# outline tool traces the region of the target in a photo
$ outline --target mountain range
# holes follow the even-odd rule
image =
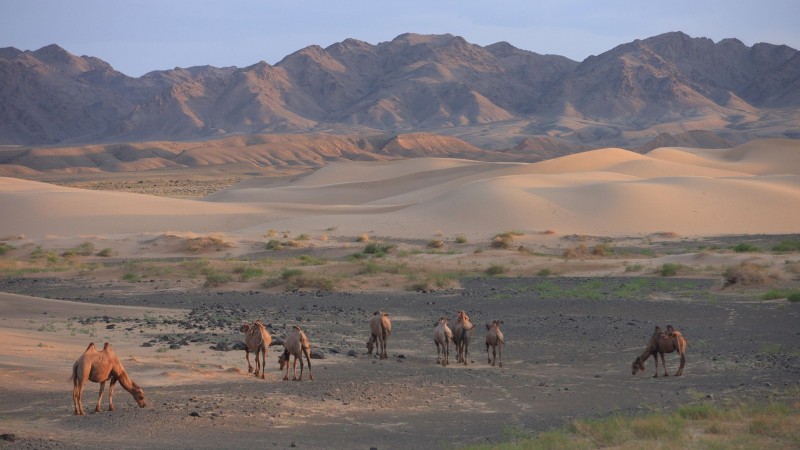
[[[394,135],[414,131],[457,137],[482,149],[532,150],[559,153],[611,145],[646,151],[659,143],[727,147],[758,137],[800,137],[800,52],[787,46],[761,43],[749,47],[736,39],[712,40],[673,32],[627,43],[580,62],[561,56],[538,54],[501,42],[486,46],[473,45],[459,36],[405,34],[375,45],[349,38],[326,48],[312,45],[289,55],[273,66],[262,61],[244,68],[203,66],[150,72],[138,78],[128,77],[96,57],[74,55],[54,44],[32,51],[0,48],[0,144],[32,146],[170,140],[205,140],[232,135],[318,133],[353,135]]]

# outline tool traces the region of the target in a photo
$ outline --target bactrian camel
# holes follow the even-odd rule
[[[504,335],[499,326],[504,322],[496,320],[493,320],[491,324],[486,324],[487,333],[485,338],[487,357],[488,363],[494,366],[497,358],[497,350],[499,350],[499,367],[503,368],[502,359],[502,355],[504,343]],[[492,355],[489,357],[489,347],[492,346]]]
[[[113,390],[116,382],[119,381],[120,385],[133,396],[138,405],[142,408],[146,406],[145,395],[141,387],[131,380],[108,342],[106,342],[102,351],[97,351],[94,343],[90,343],[86,350],[73,365],[72,373],[74,410],[76,415],[85,415],[82,403],[82,396],[87,380],[100,383],[100,390],[95,412],[100,412],[102,399],[106,381],[110,381],[108,400],[110,412],[114,410],[113,401]]]
[[[447,323],[448,319],[442,316],[435,324],[433,335],[433,338],[437,348],[437,364],[441,363],[442,366],[447,366],[449,363],[449,350],[450,340],[452,342],[453,334]]]
[[[668,324],[666,333],[662,332],[660,327],[656,326],[653,334],[649,340],[645,349],[641,355],[636,358],[632,365],[632,375],[645,370],[644,362],[652,355],[655,363],[655,373],[653,377],[658,377],[658,356],[660,355],[661,361],[664,371],[664,376],[669,376],[665,361],[665,354],[677,351],[680,356],[680,367],[674,376],[681,376],[685,365],[685,354],[687,343],[680,332]]]
[[[453,336],[453,341],[456,347],[457,353],[457,362],[467,365],[468,353],[468,349],[471,338],[474,331],[474,327],[466,313],[461,309],[457,314],[455,324],[452,328]]]
[[[254,376],[265,379],[265,367],[268,350],[272,339],[265,325],[260,322],[260,319],[256,319],[253,323],[244,323],[239,330],[245,334],[244,345],[245,343],[246,358],[248,365],[248,374],[254,371],[249,358],[250,351],[255,353],[255,358],[256,366]]]
[[[294,357],[292,364],[293,372],[292,381],[298,381],[296,369],[298,358],[300,359],[300,365],[301,369],[299,381],[302,381],[303,371],[303,362],[302,357],[305,356],[309,369],[309,379],[313,381],[313,375],[311,370],[310,355],[310,344],[308,338],[299,326],[294,325],[291,333],[286,338],[283,344],[285,348],[284,352],[279,357],[280,370],[286,369],[284,380],[288,380],[289,364],[290,356]]]
[[[377,350],[376,354],[382,359],[388,358],[386,350],[387,341],[391,331],[391,322],[388,313],[383,313],[379,311],[375,311],[370,321],[370,326],[371,334],[370,338],[367,342],[368,353],[371,355],[374,347],[377,345]]]

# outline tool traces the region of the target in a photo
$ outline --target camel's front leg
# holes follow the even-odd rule
[[[266,364],[267,358],[266,347],[262,348],[261,367],[260,365],[261,374],[261,378],[265,380],[265,376]]]
[[[669,376],[666,365],[665,360],[665,354],[663,353],[660,354],[661,358],[662,364],[664,371],[664,375],[665,377]]]
[[[502,359],[503,345],[501,344],[498,345],[499,357],[499,367],[502,368],[503,366]]]
[[[260,357],[260,353],[257,349],[254,353],[255,353],[255,360],[256,366],[254,374],[255,377],[259,377],[259,372],[261,365]]]
[[[292,370],[293,368],[293,374],[292,381],[297,381],[297,374],[296,370],[297,366],[297,356],[294,356],[293,361],[293,365]],[[302,360],[301,363],[302,365]]]
[[[95,412],[100,412],[101,410],[101,403],[105,387],[105,381],[101,381],[100,383],[99,394],[95,410]]]
[[[439,343],[435,341],[435,343],[437,350],[437,355],[436,364],[440,364],[442,360],[441,355],[442,351]]]
[[[655,354],[653,356],[655,367],[655,373],[653,377],[656,378],[658,377],[658,356],[659,355]]]
[[[115,384],[117,380],[116,378],[112,377],[110,382],[109,389],[109,396],[108,400],[109,402],[109,406],[108,410],[110,411],[114,411],[115,409],[113,403],[113,393],[115,385]]]

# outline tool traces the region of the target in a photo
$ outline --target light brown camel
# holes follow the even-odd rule
[[[268,350],[272,339],[265,325],[260,322],[260,319],[256,319],[253,323],[243,323],[239,330],[245,334],[244,344],[245,344],[246,357],[248,365],[248,373],[254,372],[249,357],[250,352],[255,353],[255,358],[256,366],[254,376],[265,379],[265,367]]]
[[[379,311],[375,311],[370,321],[371,336],[367,343],[368,352],[371,356],[374,347],[377,343],[377,350],[376,354],[382,359],[388,358],[386,350],[386,344],[391,332],[391,322],[388,313],[383,313]]]
[[[687,343],[680,332],[670,325],[667,325],[667,333],[662,332],[659,326],[656,326],[654,332],[642,354],[636,358],[632,365],[632,374],[634,375],[639,371],[644,371],[645,367],[644,362],[652,355],[655,363],[655,373],[653,377],[658,377],[658,356],[660,355],[661,361],[664,371],[664,376],[669,376],[666,366],[665,359],[665,354],[677,351],[680,356],[680,367],[674,376],[681,376],[685,365],[685,354]]]
[[[437,349],[437,364],[441,363],[442,367],[449,365],[449,348],[450,342],[453,338],[453,334],[447,323],[448,319],[442,316],[435,324],[433,336]]]
[[[468,353],[468,349],[471,338],[474,331],[474,327],[466,313],[461,309],[457,314],[455,324],[452,328],[453,336],[453,341],[456,347],[457,355],[457,361],[467,366]]]
[[[95,412],[100,412],[100,408],[106,381],[110,381],[108,400],[109,404],[109,411],[113,411],[113,393],[114,385],[118,381],[123,388],[131,394],[140,407],[146,407],[146,402],[144,392],[136,383],[131,380],[108,342],[106,342],[102,351],[97,351],[94,343],[90,343],[85,351],[74,364],[71,377],[73,384],[73,402],[76,415],[85,415],[82,403],[82,396],[87,380],[100,383],[100,390]]]
[[[502,359],[502,351],[504,344],[504,335],[499,326],[504,322],[496,320],[493,320],[491,324],[486,324],[487,333],[485,338],[488,363],[494,366],[497,358],[496,352],[499,348],[499,367],[503,368]],[[489,347],[492,346],[492,356],[489,358]]]
[[[286,338],[283,344],[285,349],[279,358],[280,370],[286,369],[284,380],[288,380],[289,366],[289,360],[292,355],[294,358],[292,365],[293,371],[293,381],[298,381],[296,369],[298,358],[300,359],[300,365],[301,369],[299,381],[302,381],[303,371],[304,367],[302,357],[305,356],[309,369],[309,379],[313,381],[313,375],[311,371],[310,354],[310,342],[305,334],[299,326],[294,325],[291,333]]]

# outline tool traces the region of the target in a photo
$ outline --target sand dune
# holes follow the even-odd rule
[[[790,233],[800,231],[800,143],[796,141],[764,140],[725,150],[662,148],[643,155],[617,148],[601,149],[532,164],[479,162],[454,159],[421,158],[387,162],[351,162],[330,164],[313,173],[296,178],[253,180],[212,195],[203,202],[110,192],[83,191],[8,178],[0,178],[0,208],[8,212],[0,223],[0,235],[24,234],[28,236],[182,231],[239,233],[243,236],[260,235],[268,228],[315,233],[335,226],[340,234],[368,232],[401,237],[427,237],[437,232],[467,234],[482,237],[504,230],[540,231],[550,229],[566,234],[626,235],[670,231],[686,235],[753,233]]]

